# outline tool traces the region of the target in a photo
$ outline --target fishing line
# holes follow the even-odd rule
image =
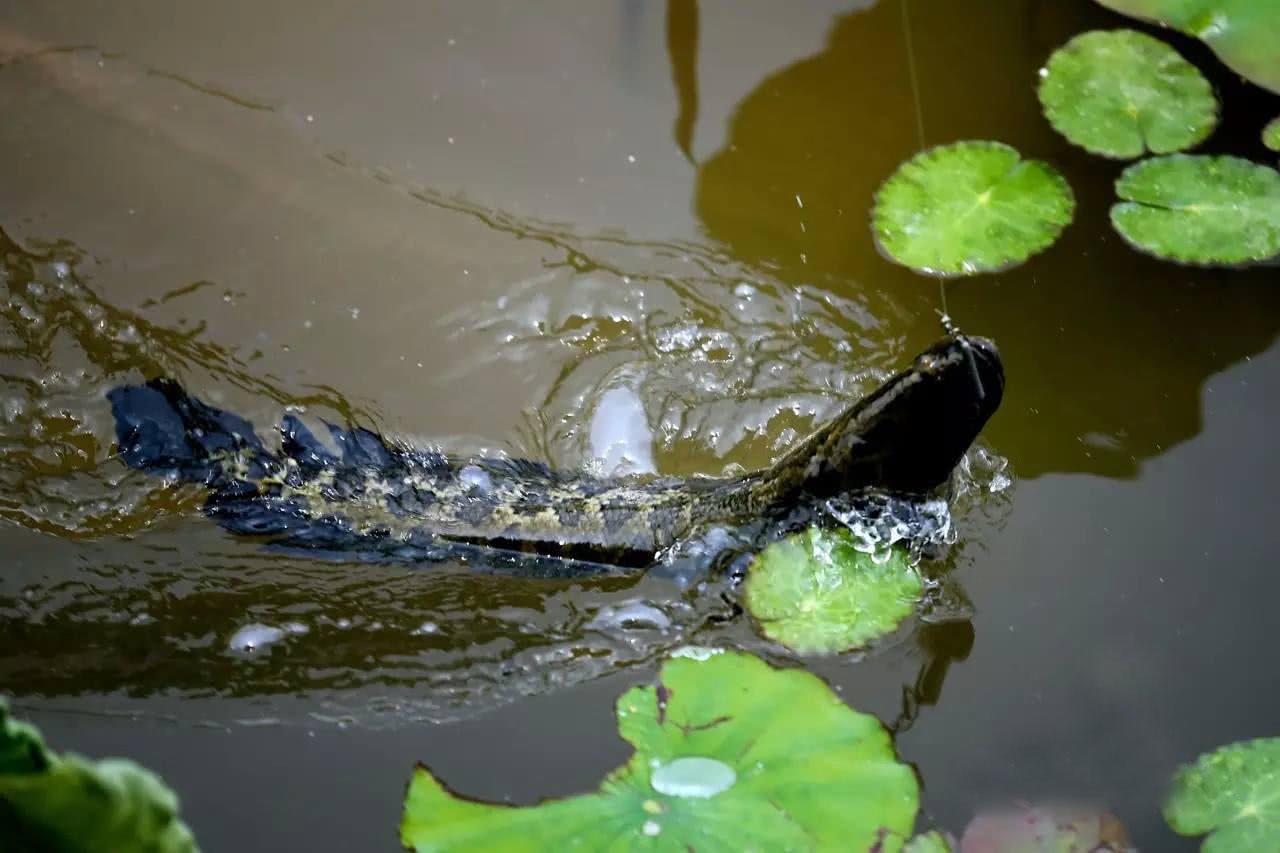
[[[925,147],[925,133],[921,98],[912,38],[908,4],[908,0],[902,0],[901,4],[902,20],[908,64],[909,78],[913,97],[919,149],[923,151]]]
[[[926,146],[926,138],[921,95],[912,35],[912,30],[909,9],[909,0],[901,0],[900,8],[907,58],[908,71],[916,123],[918,150],[923,151]],[[953,336],[957,331],[949,313],[945,289],[945,282],[939,278],[940,321],[945,333]]]

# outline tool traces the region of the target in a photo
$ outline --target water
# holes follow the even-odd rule
[[[1207,271],[1164,265],[1125,248],[1105,222],[1117,166],[1069,148],[1040,117],[1033,84],[1047,53],[1078,31],[1120,20],[1089,3],[911,1],[914,87],[900,2],[722,3],[363,4],[359,10],[289,2],[175,9],[140,0],[104,8],[75,0],[57,4],[0,3],[0,167],[5,187],[0,226],[0,689],[60,747],[136,757],[167,776],[206,849],[392,849],[405,782],[418,759],[466,795],[523,803],[588,789],[627,755],[612,722],[612,700],[681,646],[737,646],[793,663],[764,645],[715,590],[687,598],[652,580],[518,582],[445,567],[424,572],[266,555],[199,517],[197,491],[162,487],[113,461],[105,390],[144,375],[175,374],[204,397],[270,425],[285,411],[357,422],[464,451],[507,451],[571,467],[635,434],[634,411],[644,411],[652,458],[616,457],[668,473],[717,473],[759,466],[937,337],[937,285],[882,260],[866,229],[875,186],[924,142],[996,137],[1062,168],[1078,196],[1077,220],[1051,252],[1016,270],[947,285],[947,311],[965,330],[997,340],[1010,384],[953,518],[956,543],[937,567],[939,620],[924,619],[875,654],[806,664],[898,732],[898,747],[924,777],[926,816],[956,831],[978,810],[1020,799],[1106,803],[1144,849],[1195,849],[1167,832],[1157,808],[1171,769],[1205,749],[1236,738],[1276,734],[1280,692],[1265,666],[1274,598],[1275,417],[1280,396],[1280,297],[1275,270]],[[1280,102],[1216,73],[1226,111],[1212,147],[1262,159],[1256,133]],[[1206,50],[1178,42],[1201,68],[1216,67]]]

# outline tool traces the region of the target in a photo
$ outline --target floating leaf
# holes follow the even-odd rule
[[[1232,744],[1203,755],[1193,764],[1182,767],[1174,778],[1172,789],[1164,806],[1164,815],[1171,828],[1183,835],[1209,834],[1201,849],[1207,853],[1242,853],[1267,850],[1280,850],[1280,738],[1265,738]]]
[[[1163,258],[1197,264],[1236,264],[1264,260],[1280,254],[1280,172],[1236,157],[1172,155],[1140,162],[1126,169],[1116,183],[1116,192],[1123,201],[1111,208],[1111,222],[1123,237],[1137,247]]]
[[[155,775],[130,761],[114,758],[93,763],[74,755],[59,756],[49,753],[35,728],[9,719],[6,706],[0,700],[0,850],[39,850],[51,853],[96,853],[100,851],[134,851],[138,853],[194,853],[196,846],[190,831],[177,816],[178,798]]]
[[[919,272],[943,276],[964,275],[999,270],[1019,263],[1052,244],[1071,220],[1075,201],[1065,179],[1045,163],[1022,159],[1016,150],[999,142],[965,141],[924,151],[902,165],[878,190],[873,215],[873,231],[878,245],[892,259]]]
[[[1280,6],[1273,0],[1098,0],[1104,5],[1131,16],[1167,24],[1200,39],[1210,46],[1223,62],[1240,74],[1258,84],[1280,93],[1280,53],[1275,46],[1280,43]]]
[[[1262,140],[1264,145],[1271,150],[1280,152],[1280,117],[1278,117],[1267,124],[1264,128],[1262,135]]]
[[[1210,85],[1200,72],[1167,44],[1134,30],[1089,31],[1076,37],[1052,54],[1043,72],[1038,94],[1046,116],[1055,129],[1071,142],[1094,153],[1121,159],[1137,157],[1148,151],[1161,154],[1179,151],[1199,143],[1209,135],[1217,122],[1217,102]]]
[[[501,850],[505,851],[662,849],[698,851],[868,849],[885,839],[885,850],[896,849],[912,827],[918,803],[918,786],[910,768],[896,760],[888,734],[876,718],[850,710],[817,677],[799,670],[775,670],[749,654],[700,652],[666,661],[656,685],[631,688],[617,702],[618,731],[636,750],[630,761],[609,775],[597,792],[522,808],[466,800],[449,793],[423,766],[418,768],[409,787],[401,829],[402,843],[418,850]]]
[[[744,596],[747,608],[768,637],[800,653],[832,653],[858,648],[894,630],[914,609],[922,593],[922,581],[903,550],[895,548],[874,556],[855,549],[852,534],[843,529],[832,531],[813,528],[771,544],[757,557],[748,572]]]
[[[966,827],[958,849],[960,853],[1125,853],[1133,850],[1126,830],[1118,818],[1102,809],[1085,806],[1061,804],[1025,805],[978,814]]]
[[[903,853],[952,853],[953,846],[943,834],[937,831],[932,831],[912,838],[903,848]]]

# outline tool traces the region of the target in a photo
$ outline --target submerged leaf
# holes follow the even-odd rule
[[[1222,61],[1238,73],[1260,85],[1280,93],[1280,52],[1275,46],[1280,43],[1280,5],[1273,0],[1098,0],[1102,4],[1125,14],[1166,24],[1202,40],[1212,48]]]
[[[1127,168],[1117,181],[1115,190],[1122,201],[1111,208],[1111,221],[1119,233],[1133,245],[1163,258],[1197,264],[1237,264],[1265,260],[1280,254],[1280,172],[1236,157],[1172,155],[1141,162]]]
[[[1066,804],[1030,804],[978,814],[966,827],[958,849],[959,853],[1128,853],[1133,850],[1126,829],[1117,817],[1101,808]]]
[[[128,760],[114,759],[91,762],[74,755],[59,756],[49,753],[35,728],[9,719],[4,703],[0,700],[0,850],[39,850],[54,853],[93,853],[100,851],[136,851],[140,853],[194,853],[197,847],[189,830],[178,817],[178,798],[155,775]]]
[[[1072,218],[1075,200],[1064,178],[1045,163],[1022,159],[1016,150],[999,142],[965,141],[924,151],[902,165],[878,190],[873,215],[873,232],[879,247],[892,259],[919,272],[943,276],[965,275],[999,270],[1020,263],[1053,243]]]
[[[1271,150],[1280,152],[1280,116],[1270,122],[1263,128],[1262,139],[1264,145]]]
[[[1085,32],[1053,53],[1043,72],[1038,94],[1046,117],[1057,131],[1076,145],[1103,156],[1126,159],[1150,152],[1161,154],[1184,150],[1208,137],[1217,122],[1217,102],[1210,85],[1200,72],[1168,45],[1148,35],[1131,30]]]
[[[874,556],[855,549],[853,536],[846,530],[829,531],[813,528],[769,545],[755,560],[748,573],[744,595],[746,607],[768,637],[800,653],[834,653],[861,647],[895,629],[915,609],[924,584],[903,550],[895,548]]]
[[[688,850],[697,851],[867,849],[884,840],[884,850],[899,849],[915,818],[919,791],[912,769],[897,760],[887,732],[876,718],[850,710],[817,677],[799,670],[778,671],[750,655],[724,652],[674,658],[663,665],[657,685],[631,688],[617,702],[618,731],[636,750],[630,761],[606,777],[598,792],[522,808],[469,801],[451,794],[422,766],[415,771],[407,796],[401,829],[402,843],[417,850]]]
[[[1280,850],[1280,738],[1265,738],[1232,744],[1203,755],[1193,764],[1179,769],[1164,808],[1165,818],[1173,830],[1184,835],[1210,834],[1201,847],[1207,853],[1242,853],[1266,850]]]

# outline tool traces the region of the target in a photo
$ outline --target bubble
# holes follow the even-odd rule
[[[630,602],[615,606],[606,606],[600,609],[587,627],[599,630],[619,629],[645,627],[663,631],[670,630],[672,623],[670,617],[660,609],[652,605],[641,602]]]

